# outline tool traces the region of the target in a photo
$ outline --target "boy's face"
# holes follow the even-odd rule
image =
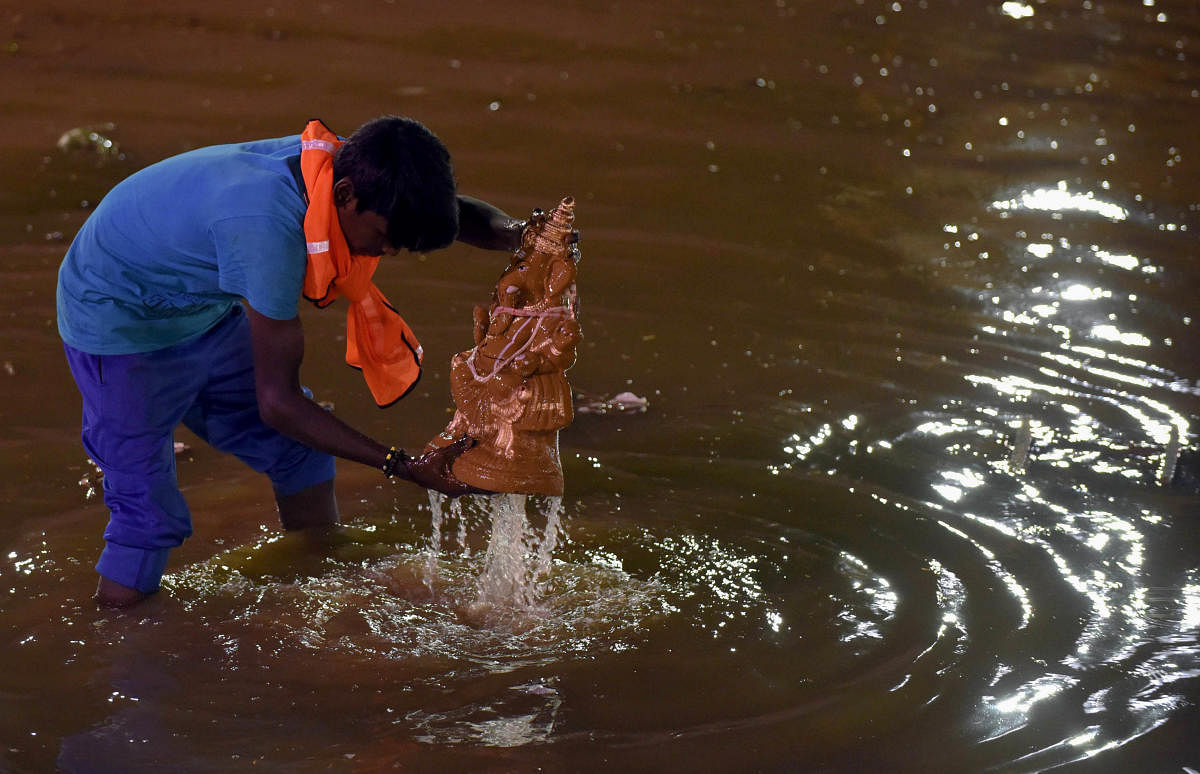
[[[338,219],[352,255],[375,257],[396,252],[387,242],[387,218],[377,213],[369,211],[356,212],[357,200],[353,199],[350,205],[338,207]]]
[[[352,183],[347,177],[335,182],[333,193],[339,224],[352,255],[375,257],[399,252],[387,242],[387,219],[381,214],[366,210],[358,212],[358,200]]]

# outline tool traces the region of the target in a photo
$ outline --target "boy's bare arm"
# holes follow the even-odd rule
[[[259,410],[265,423],[282,433],[310,447],[338,457],[359,462],[382,470],[389,448],[352,428],[303,394],[298,377],[304,351],[303,329],[298,317],[290,320],[275,320],[248,308],[255,365],[255,381]],[[465,438],[453,444],[412,458],[394,472],[396,476],[452,496],[480,492],[457,480],[452,473],[452,461],[475,442]]]
[[[255,365],[255,381],[259,410],[265,423],[282,433],[308,446],[333,455],[376,467],[382,467],[388,448],[347,425],[304,395],[299,380],[299,373],[304,351],[303,329],[299,317],[288,320],[275,320],[248,308]]]
[[[488,203],[468,196],[459,195],[459,227],[458,240],[481,249],[515,251],[520,245],[521,232],[525,225],[525,221],[514,218]]]

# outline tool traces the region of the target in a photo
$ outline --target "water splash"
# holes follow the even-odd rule
[[[447,518],[458,521],[458,547],[464,556],[469,556],[467,534],[472,521],[476,520],[490,524],[489,539],[483,561],[483,568],[475,582],[475,601],[472,606],[476,612],[498,609],[533,612],[541,595],[541,584],[549,577],[553,564],[553,552],[564,535],[562,497],[531,498],[522,494],[500,494],[451,500],[431,490],[429,496],[432,515],[429,551],[424,582],[435,596],[443,529]],[[526,514],[531,500],[545,524],[540,533]]]
[[[465,523],[476,548],[456,547],[452,538],[437,553],[437,577],[428,577],[430,544],[394,543],[384,528],[344,526],[318,541],[305,534],[275,534],[165,575],[162,588],[204,626],[217,625],[227,639],[256,644],[226,653],[232,664],[283,659],[295,648],[317,650],[346,664],[390,664],[407,675],[420,674],[435,682],[452,675],[506,674],[521,665],[555,662],[567,655],[634,648],[646,631],[646,621],[678,612],[667,603],[662,585],[595,561],[562,538],[560,502],[536,502],[522,521],[522,538],[515,547],[504,538],[486,534],[493,503],[488,498],[460,499],[456,510],[447,502],[440,514],[444,535],[454,535],[454,517]],[[489,604],[480,603],[481,589],[502,573],[490,567],[481,540],[489,538],[494,542],[493,557],[511,551],[525,568],[507,588],[517,599],[503,597],[504,583],[489,587]],[[541,557],[552,555],[551,533],[558,549],[551,571],[539,571]],[[547,514],[550,530],[536,529],[527,522],[539,523],[539,513]],[[513,504],[510,500],[500,517],[518,521]],[[524,536],[525,528],[536,540],[533,551]]]
[[[477,604],[498,607],[530,608],[533,604],[533,592],[527,560],[532,536],[527,534],[527,522],[525,518],[525,495],[503,494],[488,498],[491,521],[491,533],[484,561],[484,570],[476,581]]]

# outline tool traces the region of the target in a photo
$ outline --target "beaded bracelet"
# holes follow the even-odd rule
[[[397,476],[401,467],[407,469],[408,461],[412,458],[402,450],[402,449],[392,446],[387,453],[381,468],[386,477],[391,478]]]

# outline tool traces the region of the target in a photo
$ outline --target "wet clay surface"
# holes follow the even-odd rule
[[[96,4],[69,1],[0,7],[5,127],[0,194],[0,472],[0,771],[854,771],[1176,771],[1197,767],[1200,588],[1196,495],[1157,484],[1170,447],[1194,446],[1200,375],[1196,327],[1200,13],[1193,2],[881,2],[412,4],[399,2]],[[585,215],[586,328],[570,383],[591,396],[645,396],[645,412],[580,413],[561,435],[564,532],[538,606],[513,619],[477,618],[467,609],[489,525],[469,512],[447,521],[436,584],[425,575],[431,513],[421,490],[384,483],[376,471],[340,464],[338,489],[346,528],[329,536],[280,536],[267,481],[181,432],[180,477],[197,533],[172,556],[163,591],[133,613],[99,612],[89,600],[105,517],[97,477],[79,444],[79,404],[54,327],[54,273],[71,236],[106,189],[144,164],[204,144],[297,133],[312,116],[343,133],[387,111],[417,116],[447,142],[462,190],[519,215],[573,193]],[[460,247],[383,264],[375,279],[420,336],[427,355],[424,379],[398,406],[380,412],[343,358],[342,314],[305,309],[305,382],[350,423],[385,441],[417,448],[450,421],[448,356],[470,347],[471,306],[489,293],[508,256]]]
[[[476,304],[473,311],[473,348],[455,355],[450,364],[451,395],[455,405],[454,419],[426,448],[442,448],[466,435],[476,443],[454,461],[454,477],[483,491],[562,496],[563,480],[557,433],[573,420],[573,394],[564,372],[574,364],[580,335],[576,280],[581,253],[571,240],[576,236],[574,199],[567,197],[548,213],[535,209],[524,228],[520,245],[501,274],[489,304]]]

